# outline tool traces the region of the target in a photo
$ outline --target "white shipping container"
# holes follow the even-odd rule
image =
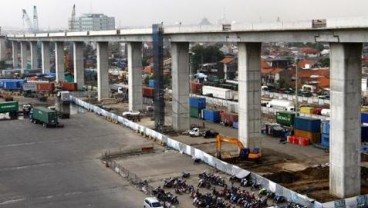
[[[229,100],[232,100],[233,98],[233,91],[229,89],[220,88],[211,86],[203,86],[202,89],[202,94],[205,95],[212,94],[213,97]]]
[[[24,83],[22,87],[23,91],[37,91],[37,83],[33,82],[26,82],[28,83]]]

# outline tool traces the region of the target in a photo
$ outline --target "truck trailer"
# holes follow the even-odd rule
[[[42,124],[45,127],[63,127],[58,121],[58,115],[56,111],[49,109],[45,107],[34,107],[31,109],[30,116],[30,121],[37,124],[38,123]]]
[[[11,101],[7,102],[0,102],[0,113],[8,113],[11,120],[12,119],[16,119],[18,115],[19,105],[17,101]]]

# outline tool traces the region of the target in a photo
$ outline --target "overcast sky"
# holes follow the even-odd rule
[[[279,17],[281,21],[292,21],[322,18],[330,18],[356,16],[368,16],[368,0],[7,0],[1,1],[0,12],[0,26],[9,27],[23,28],[22,13],[22,9],[26,9],[29,16],[32,20],[33,14],[33,5],[37,6],[39,21],[39,27],[44,29],[67,28],[67,22],[71,15],[73,4],[76,4],[76,12],[77,16],[86,13],[103,13],[109,16],[115,17],[116,26],[126,27],[127,26],[149,26],[154,23],[164,22],[164,25],[171,25],[181,21],[183,25],[198,24],[202,18],[206,17],[211,23],[215,23],[224,15],[229,22],[236,21],[237,23],[252,22],[270,22],[275,21]]]

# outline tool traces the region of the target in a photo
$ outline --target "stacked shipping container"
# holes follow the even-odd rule
[[[294,134],[297,140],[308,140],[312,143],[318,143],[319,145],[321,138],[321,121],[322,120],[318,119],[303,117],[295,117],[294,124]]]
[[[201,111],[206,108],[206,99],[204,98],[190,97],[189,100],[190,112],[190,116],[196,118],[200,118]]]

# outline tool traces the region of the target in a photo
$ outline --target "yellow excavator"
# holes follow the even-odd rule
[[[254,148],[253,152],[248,149],[250,148],[245,148],[244,146],[238,139],[234,138],[227,137],[219,134],[216,138],[216,156],[221,159],[221,148],[222,142],[226,142],[232,144],[237,145],[237,146],[239,150],[239,157],[242,159],[247,160],[259,160],[261,157],[262,156],[259,148]]]

